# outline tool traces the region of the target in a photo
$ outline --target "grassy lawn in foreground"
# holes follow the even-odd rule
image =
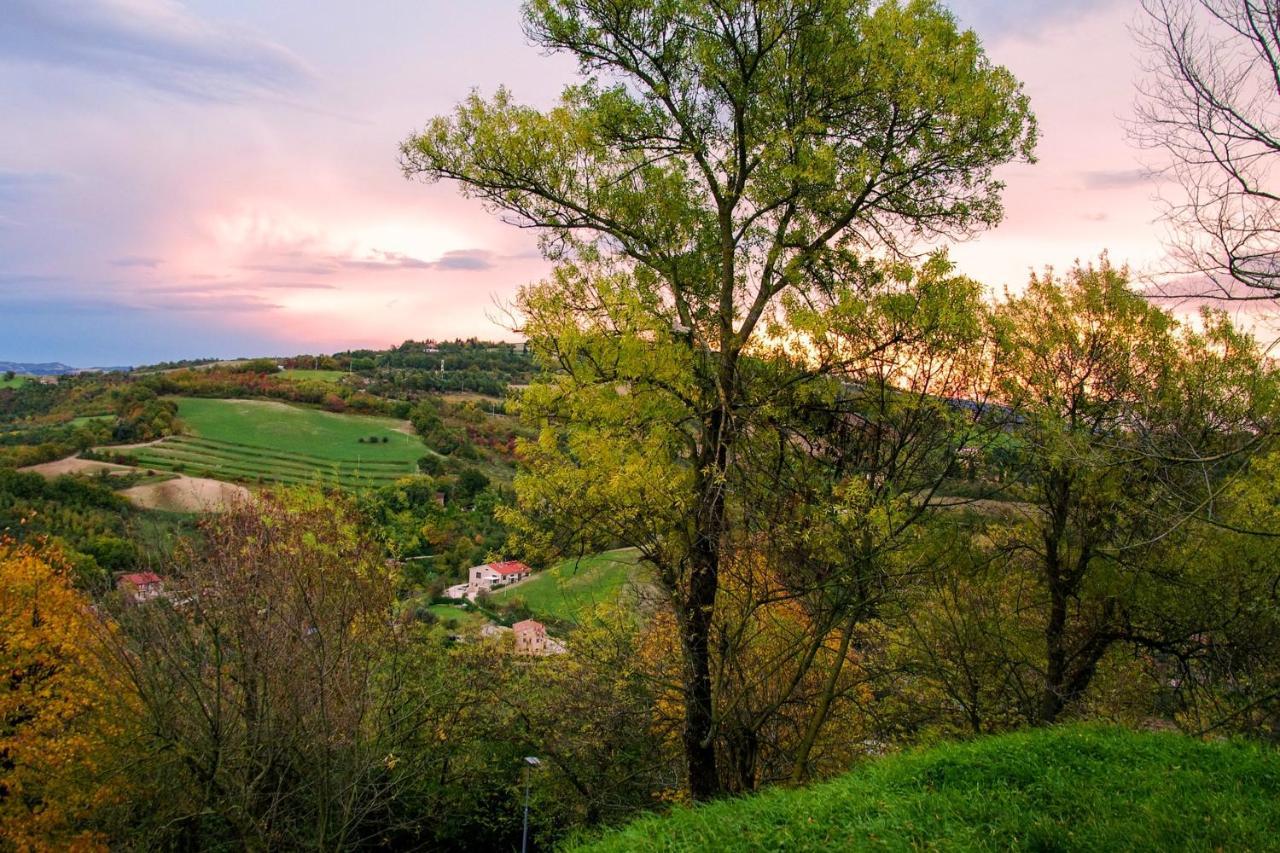
[[[582,558],[567,560],[534,575],[528,580],[516,586],[494,593],[493,600],[501,604],[517,598],[522,599],[533,613],[567,622],[576,622],[582,612],[603,602],[616,600],[620,595],[627,594],[636,586],[649,583],[650,575],[647,566],[638,563],[639,556],[633,549],[623,549]]]
[[[803,789],[775,789],[758,795],[692,808],[678,808],[666,817],[649,817],[571,848],[583,851],[721,851],[939,850],[1136,851],[1280,850],[1280,753],[1241,742],[1204,742],[1174,733],[1140,733],[1094,726],[1067,726],[983,738],[879,759],[845,776]]]

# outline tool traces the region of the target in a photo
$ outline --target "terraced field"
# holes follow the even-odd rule
[[[414,472],[416,460],[426,452],[417,438],[404,432],[405,424],[393,419],[343,415],[265,401],[180,399],[179,413],[188,433],[128,450],[128,454],[142,467],[239,482],[329,483],[351,488],[383,485]]]

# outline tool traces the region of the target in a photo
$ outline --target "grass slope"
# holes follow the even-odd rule
[[[667,817],[647,818],[572,849],[595,851],[785,850],[790,851],[869,850],[1002,850],[1077,851],[1280,850],[1280,754],[1243,743],[1205,743],[1177,734],[1135,733],[1117,729],[1076,726],[990,737],[882,759],[839,779],[803,789],[770,791],[761,795],[694,808],[680,808]]]
[[[17,388],[26,384],[30,381],[27,377],[20,375],[16,375],[10,379],[6,379],[0,372],[0,388]]]
[[[319,410],[270,401],[180,398],[178,414],[190,432],[199,437],[244,444],[265,449],[297,452],[335,460],[385,460],[413,463],[425,453],[423,445],[416,436],[406,433],[407,422],[389,418],[331,413]],[[359,444],[358,438],[387,437],[387,444]]]
[[[334,370],[293,369],[287,369],[279,372],[279,375],[285,378],[298,381],[311,381],[335,384],[347,375],[345,371]]]
[[[379,485],[415,472],[417,459],[427,452],[417,437],[405,433],[406,422],[388,418],[338,414],[268,401],[181,398],[178,411],[188,433],[129,452],[139,465],[234,481],[260,480],[286,483],[329,482],[348,487]],[[386,443],[359,442],[375,436],[388,438]]]
[[[535,615],[575,623],[583,612],[603,602],[613,601],[636,585],[649,583],[649,575],[644,566],[638,565],[638,555],[635,551],[623,549],[565,561],[534,575],[524,583],[493,593],[493,599],[500,604],[519,597]]]

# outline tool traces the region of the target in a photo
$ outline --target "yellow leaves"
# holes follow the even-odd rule
[[[105,849],[99,838],[83,827],[95,808],[120,794],[104,784],[103,769],[110,764],[111,741],[123,731],[119,720],[128,715],[127,701],[112,690],[99,653],[105,627],[97,624],[86,600],[72,587],[68,578],[30,548],[0,541],[0,659],[0,669],[8,675],[0,689],[0,753],[8,759],[0,775],[0,788],[9,794],[0,798],[0,840],[19,849]]]

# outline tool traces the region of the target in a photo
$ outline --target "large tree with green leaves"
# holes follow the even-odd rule
[[[544,481],[560,466],[586,473],[551,495],[525,477],[523,505],[529,514],[573,513],[561,527],[638,546],[654,562],[676,612],[684,658],[685,746],[690,794],[699,800],[718,793],[713,628],[721,572],[729,548],[742,547],[758,488],[765,435],[785,450],[811,446],[792,425],[822,420],[796,411],[826,408],[829,425],[856,422],[854,398],[876,383],[895,347],[932,347],[969,327],[947,308],[947,286],[970,292],[953,275],[926,274],[932,289],[917,299],[917,276],[887,274],[864,261],[871,254],[901,252],[919,240],[966,235],[1001,219],[995,166],[1031,156],[1036,131],[1026,98],[1010,72],[989,63],[977,39],[934,3],[851,0],[532,0],[524,8],[526,31],[539,47],[576,57],[583,78],[546,112],[520,105],[507,90],[471,98],[403,143],[401,160],[408,176],[452,181],[518,226],[540,229],[545,253],[562,264],[550,281],[525,293],[521,304],[532,344],[558,375],[528,395],[527,410],[551,426],[532,452]],[[882,470],[862,478],[893,495],[892,459],[870,454]],[[919,402],[959,374],[944,370],[910,387]],[[803,342],[830,342],[824,354]]]
[[[1109,650],[1126,644],[1172,654],[1187,638],[1170,626],[1175,600],[1195,589],[1180,553],[1193,522],[1214,519],[1222,494],[1250,455],[1269,440],[1276,389],[1254,340],[1233,327],[1223,314],[1207,312],[1196,323],[1184,324],[1128,288],[1128,273],[1104,260],[1097,266],[1076,266],[1065,275],[1034,276],[1025,292],[1007,299],[996,311],[1006,352],[997,375],[1002,397],[1021,414],[1017,435],[1026,444],[1019,476],[1028,492],[1022,520],[993,534],[1010,557],[1012,571],[1029,571],[1037,591],[1021,605],[1043,631],[1042,653],[1020,662],[1005,648],[1011,667],[1030,666],[1038,686],[1030,718],[1049,724],[1084,696]]]

